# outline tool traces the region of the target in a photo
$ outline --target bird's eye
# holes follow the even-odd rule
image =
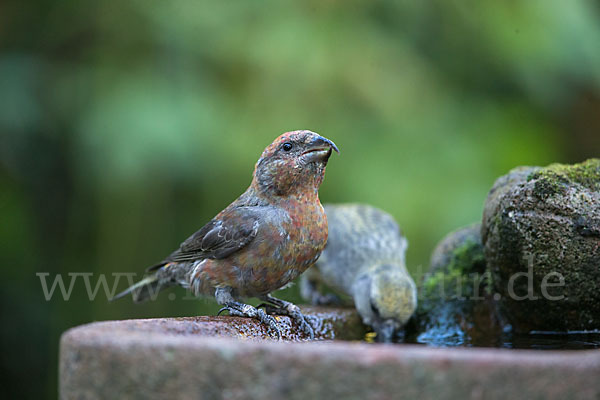
[[[292,143],[288,142],[287,142],[283,144],[282,149],[287,152],[291,150],[293,146]]]

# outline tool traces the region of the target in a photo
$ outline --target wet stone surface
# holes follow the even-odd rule
[[[478,346],[501,347],[505,340],[503,322],[496,311],[496,303],[488,290],[489,281],[486,277],[486,262],[480,232],[481,224],[476,223],[450,233],[438,244],[432,254],[430,268],[420,285],[418,309],[407,329],[406,341],[437,346]]]

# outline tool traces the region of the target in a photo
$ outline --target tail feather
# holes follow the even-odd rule
[[[124,291],[114,296],[111,301],[117,300],[130,294],[132,295],[133,301],[137,303],[142,302],[149,299],[155,299],[158,293],[164,286],[159,280],[156,274],[154,274],[143,279],[130,287]]]

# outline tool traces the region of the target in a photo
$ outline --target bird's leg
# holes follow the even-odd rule
[[[228,311],[230,315],[257,319],[264,324],[272,331],[276,333],[278,339],[281,340],[281,331],[274,317],[271,316],[261,309],[236,301],[232,296],[230,288],[217,288],[215,292],[215,297],[218,303],[224,306],[218,313],[217,315],[224,311]]]
[[[269,294],[259,298],[269,304],[263,304],[267,313],[272,314],[286,315],[299,324],[301,330],[307,334],[312,339],[314,339],[314,328],[308,323],[308,318],[303,315],[299,307],[292,303],[274,297]]]

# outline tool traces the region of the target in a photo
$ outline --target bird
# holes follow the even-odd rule
[[[408,244],[399,227],[391,215],[373,206],[362,204],[326,204],[324,208],[328,219],[329,235],[327,244],[317,263],[302,276],[300,286],[302,298],[316,304],[331,304],[336,297],[321,292],[324,285],[342,294],[350,296],[364,324],[372,327],[376,333],[377,342],[391,342],[411,317],[417,307],[417,294],[416,285],[405,267],[405,254]]]
[[[272,314],[289,315],[310,338],[314,338],[314,330],[297,305],[277,298],[270,293],[287,285],[316,262],[326,244],[328,233],[327,217],[319,199],[318,190],[324,178],[326,166],[333,150],[339,154],[339,150],[333,141],[309,130],[285,132],[267,146],[255,165],[252,181],[246,191],[205,225],[181,243],[180,247],[160,262],[146,270],[147,276],[112,299],[118,299],[131,293],[135,303],[154,297],[163,288],[179,285],[187,289],[195,296],[213,296],[223,308],[218,312],[228,311],[230,315],[258,319],[281,339],[281,330]],[[250,297],[256,297],[263,301],[264,310],[240,301]]]

